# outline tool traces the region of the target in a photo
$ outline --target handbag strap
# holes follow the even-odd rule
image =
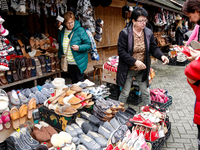
[[[65,56],[67,56],[68,51],[70,44],[70,42],[74,33],[75,32],[73,32],[70,37],[69,42],[67,48],[67,52],[66,50]]]

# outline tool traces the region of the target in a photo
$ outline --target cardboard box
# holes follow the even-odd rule
[[[116,72],[113,72],[106,69],[103,69],[103,72],[102,81],[114,84],[116,84]]]

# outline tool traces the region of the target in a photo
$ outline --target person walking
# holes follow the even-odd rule
[[[119,63],[117,73],[117,78],[116,82],[122,89],[121,93],[119,97],[119,101],[126,103],[128,97],[130,92],[131,85],[133,77],[135,77],[140,87],[143,104],[146,105],[151,103],[150,99],[149,86],[149,78],[148,78],[150,70],[150,55],[151,55],[156,58],[163,61],[163,64],[169,63],[169,61],[167,57],[163,54],[157,45],[154,36],[153,32],[148,28],[146,26],[147,18],[148,14],[146,10],[144,8],[138,7],[136,8],[135,8],[131,15],[131,20],[126,28],[125,28],[120,32],[118,40],[118,47]]]
[[[91,47],[91,43],[87,34],[85,31],[85,30],[77,20],[75,20],[75,16],[74,16],[73,12],[69,11],[64,14],[64,23],[66,27],[59,31],[58,36],[59,48],[58,52],[58,56],[60,59],[62,54],[63,55],[67,52],[68,70],[70,77],[72,81],[72,84],[84,80],[84,71],[86,70],[88,62],[88,56],[87,52],[90,48]],[[70,44],[69,48],[67,50],[68,44]],[[72,35],[71,41],[69,41],[69,40]]]

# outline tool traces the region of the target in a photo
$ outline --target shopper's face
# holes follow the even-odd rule
[[[197,23],[198,20],[199,22],[200,18],[200,14],[199,11],[195,10],[195,12],[193,13],[188,13],[187,16],[189,17],[190,21]]]
[[[143,30],[145,28],[147,20],[147,17],[142,16],[138,17],[138,18],[135,22],[133,19],[133,25],[134,23],[135,27],[141,30]]]
[[[71,18],[66,22],[65,23],[65,24],[68,30],[72,30],[74,26],[75,21]]]

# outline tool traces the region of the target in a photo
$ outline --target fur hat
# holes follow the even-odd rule
[[[96,26],[102,27],[104,23],[104,21],[100,19],[97,19],[95,22]]]
[[[199,75],[200,69],[200,64],[199,66],[200,62],[200,57],[199,59],[192,61],[185,69],[185,75],[189,78],[195,80],[200,80],[200,73]]]
[[[101,42],[102,38],[100,34],[96,34],[95,33],[94,38],[97,42]]]
[[[97,34],[102,34],[102,28],[98,26],[96,26],[96,30],[95,30]]]

